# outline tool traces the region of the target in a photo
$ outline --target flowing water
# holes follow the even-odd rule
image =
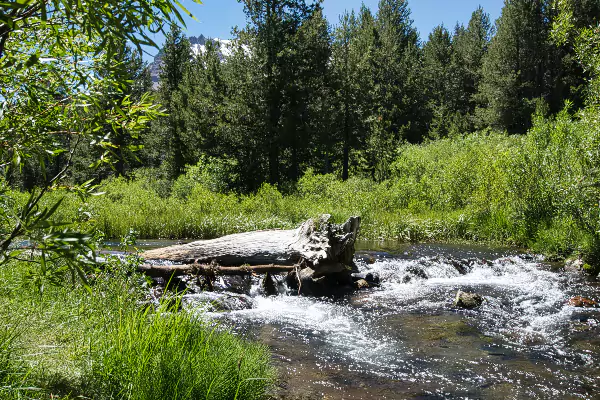
[[[378,273],[382,286],[337,299],[299,297],[286,294],[283,286],[281,295],[269,297],[261,296],[257,277],[250,285],[250,294],[204,293],[186,295],[188,307],[199,307],[206,316],[269,346],[282,380],[273,397],[287,399],[434,399],[443,398],[528,399],[585,399],[600,398],[600,309],[576,308],[567,304],[572,296],[581,296],[600,301],[600,284],[545,262],[540,258],[511,250],[466,246],[418,245],[376,246],[371,243],[356,253],[360,271]],[[482,306],[474,310],[456,309],[452,303],[457,290],[477,292],[486,298]],[[223,295],[235,300],[227,311],[214,311],[211,305]]]

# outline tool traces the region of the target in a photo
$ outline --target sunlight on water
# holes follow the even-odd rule
[[[261,327],[273,327],[268,343],[287,355],[290,363],[313,362],[316,369],[329,371],[340,379],[350,382],[358,376],[370,384],[382,385],[378,379],[392,379],[396,382],[413,382],[419,390],[445,397],[450,393],[482,397],[501,391],[511,398],[543,398],[577,394],[576,398],[593,398],[589,392],[598,394],[598,380],[591,371],[600,360],[596,341],[589,349],[580,339],[598,334],[599,312],[595,309],[578,310],[566,303],[573,295],[598,296],[597,289],[587,284],[578,276],[554,272],[535,257],[512,255],[508,257],[457,259],[446,253],[433,256],[405,257],[381,257],[371,264],[359,262],[361,271],[379,274],[382,286],[341,299],[321,299],[283,295],[266,298],[257,294],[257,280],[251,296],[215,293],[186,296],[188,303],[196,304],[230,296],[234,305],[222,313],[205,307],[210,317],[247,332],[261,332]],[[485,297],[484,305],[474,310],[459,310],[452,306],[457,290],[476,292]],[[332,390],[340,385],[325,385]],[[303,348],[302,356],[295,350]]]
[[[462,275],[448,260],[424,258],[413,261],[405,260],[394,260],[379,262],[369,266],[368,270],[379,273],[383,281],[382,289],[371,296],[370,301],[397,309],[403,309],[408,303],[412,309],[428,309],[433,310],[451,307],[452,301],[451,292],[459,289],[475,291],[485,296],[486,300],[479,315],[489,334],[500,334],[510,341],[527,341],[538,336],[543,340],[553,343],[560,341],[560,327],[568,323],[573,308],[567,305],[569,296],[566,291],[568,278],[547,270],[541,269],[537,262],[528,262],[516,257],[497,259],[492,262],[472,261],[465,267],[470,271]],[[427,277],[414,276],[415,268]],[[410,281],[405,284],[406,277],[410,277]]]

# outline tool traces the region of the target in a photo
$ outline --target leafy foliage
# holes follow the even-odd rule
[[[80,146],[85,145],[100,152],[93,165],[112,164],[123,155],[121,149],[126,146],[126,137],[136,138],[149,122],[162,114],[149,93],[132,96],[123,75],[124,61],[119,55],[126,40],[138,47],[153,43],[150,37],[152,32],[160,31],[165,23],[182,22],[176,1],[138,2],[123,4],[119,1],[99,2],[26,0],[4,2],[0,15],[0,153],[0,168],[4,181],[26,169],[38,169],[40,174],[35,186],[27,185],[31,192],[29,199],[16,211],[7,197],[2,197],[0,264],[16,257],[20,260],[23,251],[14,246],[16,239],[26,239],[40,253],[38,277],[49,276],[58,279],[59,272],[68,271],[84,279],[84,260],[92,261],[90,236],[68,228],[70,221],[60,221],[52,218],[61,204],[61,199],[45,208],[40,207],[40,201],[51,191],[73,191],[84,197],[95,192],[91,182],[65,187],[65,180],[72,166],[74,156]]]

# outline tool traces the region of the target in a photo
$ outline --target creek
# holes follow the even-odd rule
[[[281,381],[274,396],[283,399],[436,399],[471,398],[494,399],[591,399],[600,397],[600,308],[574,308],[567,302],[576,295],[600,301],[600,285],[598,281],[561,269],[562,265],[543,262],[541,257],[525,254],[513,249],[455,245],[412,245],[361,242],[355,256],[361,272],[374,272],[381,278],[381,286],[340,298],[313,298],[287,295],[282,280],[279,296],[266,297],[261,294],[259,278],[249,278],[248,294],[228,294],[228,282],[221,282],[224,292],[187,294],[184,298],[187,306],[199,310],[204,316],[248,337],[270,346]],[[453,308],[453,300],[458,290],[480,293],[486,300],[478,309],[468,310]],[[224,311],[213,308],[216,301],[225,296],[236,301]]]

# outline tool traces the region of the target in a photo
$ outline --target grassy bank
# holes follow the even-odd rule
[[[294,227],[304,219],[328,212],[339,222],[351,215],[363,216],[362,237],[370,239],[391,239],[405,241],[479,241],[519,245],[543,252],[566,255],[578,250],[593,256],[598,246],[598,206],[600,177],[598,173],[600,136],[593,112],[575,118],[564,112],[552,120],[537,119],[535,126],[527,135],[515,136],[486,132],[423,144],[400,146],[389,181],[377,183],[368,178],[354,177],[344,182],[332,175],[318,175],[309,171],[294,187],[283,194],[276,187],[266,184],[251,196],[212,192],[203,176],[193,169],[174,183],[169,196],[162,196],[162,183],[146,177],[131,180],[113,179],[103,183],[104,196],[95,197],[83,205],[72,197],[63,209],[63,219],[78,218],[84,220],[108,237],[119,238],[134,228],[142,238],[209,238],[231,233],[257,229]]]
[[[94,196],[84,204],[75,196],[68,197],[57,215],[58,219],[79,221],[108,238],[121,238],[133,229],[143,238],[210,238],[232,233],[258,229],[295,227],[303,220],[324,213],[331,213],[340,222],[352,214],[363,217],[362,238],[407,241],[470,241],[500,243],[526,247],[539,252],[562,255],[580,252],[596,264],[600,248],[598,200],[600,196],[600,136],[596,113],[589,111],[576,118],[564,112],[552,120],[538,119],[527,135],[511,136],[489,132],[479,133],[417,145],[403,145],[398,150],[398,155],[392,166],[389,180],[377,183],[366,177],[355,176],[344,182],[333,175],[319,175],[309,171],[293,186],[283,191],[266,183],[254,194],[244,195],[215,192],[205,172],[194,168],[173,183],[169,195],[165,195],[164,182],[150,178],[151,174],[140,174],[132,179],[110,179],[102,183],[103,196]],[[56,199],[49,195],[49,204]],[[16,199],[24,196],[15,192]]]
[[[113,262],[108,269],[91,277],[91,294],[78,283],[73,286],[44,286],[41,294],[29,272],[38,273],[38,268],[25,263],[10,264],[0,269],[0,399],[36,398],[75,398],[79,396],[97,399],[261,399],[273,380],[268,349],[260,345],[248,343],[233,335],[206,324],[189,312],[172,313],[165,304],[157,310],[143,305],[148,288],[143,277],[130,271],[127,265]]]

